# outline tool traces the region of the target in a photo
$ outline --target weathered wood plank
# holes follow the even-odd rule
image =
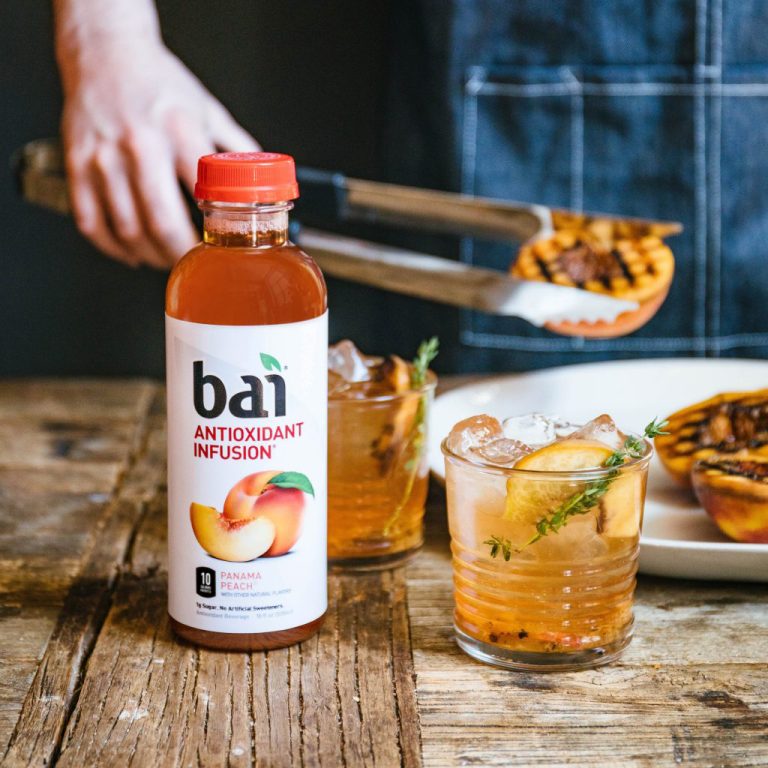
[[[1,382],[0,387],[0,409],[4,414],[0,423],[0,623],[1,635],[14,641],[0,643],[0,754],[6,750],[26,697],[72,582],[80,568],[84,551],[92,544],[98,523],[128,461],[138,433],[137,422],[103,422],[99,427],[105,439],[94,439],[82,405],[82,422],[74,427],[59,410],[59,400],[45,396],[39,402],[29,397],[41,389],[36,385],[30,388],[24,382]],[[136,399],[146,401],[147,384],[125,388],[118,382],[100,386],[100,395],[94,394],[89,404],[107,401],[110,407],[122,403],[123,416],[137,411]],[[64,455],[63,444],[57,442],[64,433],[69,441],[70,455]],[[70,399],[80,395],[77,386],[69,385]],[[110,424],[117,425],[112,439]],[[53,416],[48,420],[46,410]]]
[[[76,694],[83,666],[109,606],[111,591],[127,552],[135,527],[145,508],[147,499],[162,482],[162,457],[143,450],[136,465],[138,475],[144,479],[144,495],[138,492],[135,479],[129,482],[130,494],[110,496],[122,470],[132,459],[127,450],[122,463],[94,462],[51,468],[51,472],[27,469],[1,469],[9,481],[2,486],[6,494],[3,517],[8,543],[0,535],[0,551],[13,550],[40,575],[42,563],[55,573],[59,555],[85,551],[83,565],[66,593],[59,617],[25,698],[4,759],[8,765],[47,765],[54,758]],[[144,406],[144,414],[134,425],[136,435],[125,444],[137,447],[148,428],[147,413],[150,403],[145,396],[146,386],[138,389]],[[31,472],[44,477],[39,487],[27,480]],[[28,605],[31,595],[17,592],[18,599]],[[24,546],[24,534],[37,543]],[[162,431],[162,422],[154,420],[154,428]],[[9,541],[19,537],[20,545],[13,547]],[[152,469],[148,472],[142,464],[148,464]],[[58,596],[51,595],[54,606]]]
[[[47,471],[53,466],[64,466],[68,468],[81,463],[110,463],[121,466],[132,451],[135,437],[135,421],[123,420],[114,420],[95,423],[91,421],[40,419],[17,417],[0,420],[0,465],[5,468],[16,467],[22,468],[37,467],[40,472]]]
[[[28,693],[6,755],[9,764],[32,764],[48,762],[54,753],[69,714],[71,702],[78,684],[82,665],[87,657],[108,606],[111,585],[116,575],[115,565],[119,563],[139,511],[131,505],[111,504],[105,525],[114,536],[111,540],[112,551],[108,553],[101,550],[89,557],[86,567],[70,589],[61,612],[61,618],[49,642],[39,668]]]
[[[361,718],[365,741],[370,742],[372,751],[385,766],[399,764],[400,746],[393,738],[398,736],[397,720],[398,716],[396,696],[391,695],[394,685],[392,674],[391,645],[394,639],[391,627],[391,606],[376,593],[393,589],[395,597],[403,600],[404,587],[401,570],[374,576],[347,577],[355,580],[350,586],[355,595],[353,600],[357,608],[357,660],[360,695]]]
[[[45,472],[29,469],[17,470],[0,468],[0,483],[3,513],[0,522],[0,559],[21,560],[29,564],[47,563],[53,572],[58,558],[66,559],[81,553],[92,538],[95,525],[118,481],[121,467],[89,465],[85,467],[58,468]]]
[[[189,727],[193,723],[199,725],[207,710],[209,693],[197,687],[198,663],[196,650],[170,642],[170,629],[165,616],[165,578],[155,576],[140,580],[128,576],[122,579],[114,596],[114,603],[91,655],[78,699],[63,740],[57,766],[129,765],[169,765],[180,764],[182,754],[190,755]],[[202,728],[192,754],[196,755],[207,731]]]
[[[250,688],[251,666],[248,654],[221,654],[200,649],[194,691],[195,699],[187,730],[188,734],[200,734],[199,738],[187,736],[183,745],[180,765],[228,765],[234,768],[253,765],[253,753],[250,702]]]
[[[659,670],[618,667],[608,670],[553,675],[511,674],[479,668],[466,672],[419,673],[425,765],[443,766],[458,765],[596,765],[663,766],[689,762],[697,765],[760,766],[768,764],[768,703],[765,692],[764,665],[723,665],[698,669],[694,666],[662,666]]]
[[[60,607],[68,589],[81,564],[79,557],[37,558],[0,556],[0,606],[11,607],[18,607],[22,613],[33,607],[42,605],[49,606],[54,605]],[[0,615],[0,627],[4,627],[5,621],[11,614]]]
[[[148,380],[136,379],[107,380],[103,379],[42,379],[8,379],[0,381],[0,420],[29,418],[56,421],[66,424],[80,421],[97,426],[112,421],[140,422],[144,417],[157,389],[157,384]]]
[[[251,695],[254,730],[254,761],[257,768],[270,768],[273,758],[277,766],[302,766],[301,725],[298,717],[301,710],[300,686],[296,684],[295,672],[292,686],[291,673],[299,664],[300,650],[294,647],[261,654],[254,654],[252,660],[252,683]]]
[[[39,665],[40,657],[24,658],[13,655],[11,659],[0,659],[0,734],[4,735],[4,741],[7,742],[18,720],[20,707],[29,689]],[[47,642],[48,632],[44,631],[34,637],[36,643],[41,635]],[[10,633],[6,635],[4,630],[3,638],[13,638]]]
[[[393,638],[403,636],[403,641],[393,643],[394,682],[396,690],[396,702],[398,706],[398,718],[401,725],[401,733],[405,735],[400,744],[403,766],[420,766],[422,750],[420,726],[416,692],[416,674],[414,668],[410,632],[409,609],[406,582],[398,581],[393,587],[400,594],[393,604]]]
[[[299,662],[290,669],[291,683],[299,688],[300,707],[297,712],[301,726],[300,732],[296,734],[299,738],[300,752],[303,765],[340,765],[344,763],[342,742],[343,733],[340,727],[339,702],[336,687],[337,674],[342,673],[341,666],[347,666],[349,660],[337,657],[338,646],[333,642],[338,615],[333,609],[322,632],[301,644],[291,659]],[[269,759],[275,759],[278,755],[270,754]]]
[[[319,634],[297,647],[255,654],[215,653],[179,645],[171,635],[166,617],[164,504],[153,504],[137,533],[130,559],[132,573],[123,578],[90,659],[75,710],[62,745],[58,765],[144,765],[153,762],[167,766],[208,765],[267,766],[420,765],[419,733],[407,623],[403,572],[331,577],[328,619]]]

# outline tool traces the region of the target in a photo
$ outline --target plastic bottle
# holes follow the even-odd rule
[[[326,540],[327,385],[327,294],[322,274],[312,259],[287,239],[289,209],[298,194],[293,160],[289,156],[270,153],[221,153],[200,158],[195,195],[204,214],[204,240],[180,260],[169,277],[166,296],[166,328],[168,425],[169,615],[176,635],[197,645],[230,650],[271,649],[302,641],[318,631],[327,607]]]

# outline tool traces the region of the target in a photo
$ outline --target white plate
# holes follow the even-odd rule
[[[495,377],[457,388],[437,398],[431,417],[429,457],[431,470],[440,478],[444,478],[444,466],[439,444],[457,421],[475,414],[486,413],[501,418],[533,411],[556,414],[576,423],[584,422],[603,412],[611,414],[623,430],[639,432],[654,417],[664,417],[678,409],[724,391],[745,390],[768,387],[768,361],[727,359],[666,359],[610,362],[554,368],[544,371]],[[687,492],[676,487],[655,457],[651,465],[640,558],[640,572],[681,578],[760,581],[768,583],[768,544],[739,544],[726,538]]]

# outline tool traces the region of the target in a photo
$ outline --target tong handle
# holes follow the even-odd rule
[[[509,240],[527,241],[547,228],[551,218],[548,207],[499,202],[489,199],[438,191],[356,179],[348,179],[348,200],[351,208],[358,207],[376,211],[379,218],[399,223],[417,223],[426,228],[458,234]]]
[[[302,192],[328,212],[330,208],[337,218],[409,226],[427,230],[494,239],[525,241],[535,236],[551,231],[551,212],[546,206],[515,203],[460,194],[346,177],[342,174],[303,167],[298,167],[297,176]]]

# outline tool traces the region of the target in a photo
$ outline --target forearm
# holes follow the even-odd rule
[[[153,0],[53,0],[55,45],[56,57],[64,79],[70,70],[77,68],[83,57],[105,45],[110,46],[118,39],[123,43],[127,41],[157,42],[161,40],[158,16]]]

